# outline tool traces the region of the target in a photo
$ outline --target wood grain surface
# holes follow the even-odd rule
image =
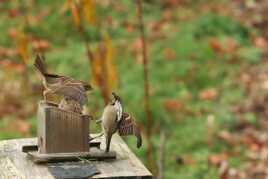
[[[52,179],[54,178],[49,171],[46,164],[38,165],[34,164],[21,149],[23,145],[37,145],[37,138],[29,138],[25,139],[10,140],[0,141],[0,179],[14,178],[25,179],[23,178],[32,179]],[[128,147],[121,137],[116,134],[113,137],[111,145],[111,150],[116,152],[117,158],[112,160],[102,161],[89,161],[96,165],[98,169],[101,173],[94,176],[93,178],[110,178],[114,179],[119,178],[125,178],[130,179],[139,178],[144,179],[146,178],[151,179],[152,175],[151,174],[142,163]],[[105,141],[104,138],[100,138],[96,141]],[[102,142],[101,149],[105,149],[104,143]]]
[[[44,101],[40,101],[38,109],[38,141],[40,152],[44,154],[49,153],[57,153],[80,152],[88,152],[89,150],[88,140],[89,128],[89,123],[90,119],[83,116],[81,114],[63,110],[58,108],[50,103],[45,103]]]

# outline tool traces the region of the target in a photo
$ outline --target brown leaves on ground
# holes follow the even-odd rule
[[[176,54],[174,50],[169,48],[165,48],[167,49],[164,49],[164,59],[169,60],[175,60],[176,58]]]
[[[26,120],[17,119],[15,120],[10,121],[7,127],[6,126],[6,130],[8,130],[10,132],[20,133],[20,134],[24,135],[28,134],[31,128],[31,127],[30,123]]]
[[[264,50],[267,49],[268,46],[267,41],[264,37],[260,36],[255,38],[254,37],[253,42],[255,45],[257,47]]]
[[[136,63],[141,64],[143,63],[142,52],[142,40],[140,38],[136,38],[133,42],[130,47],[130,51],[131,51],[135,58]]]
[[[14,72],[21,73],[25,70],[25,66],[20,63],[13,62],[12,60],[8,59],[4,59],[0,61],[0,69],[3,69],[1,70],[6,71],[7,69],[8,73],[10,71]]]
[[[231,167],[229,164],[228,160],[231,156],[232,157],[229,153],[225,152],[221,152],[223,153],[212,154],[208,156],[208,161],[209,165],[216,167],[218,169],[219,179],[236,179],[241,178],[241,179],[245,177],[245,173],[242,172],[236,169]]]
[[[0,108],[0,118],[1,120],[4,116],[12,114],[12,115],[22,119],[24,119],[31,115],[35,112],[35,103],[32,103],[28,97],[27,95],[26,97],[23,81],[19,79],[18,75],[13,75],[8,73],[7,72],[5,76],[0,78],[1,81],[4,81],[4,85],[1,86],[0,91],[1,96],[0,97],[0,106],[5,106]],[[16,80],[11,77],[15,76]],[[25,103],[26,99],[27,97],[27,103]]]
[[[122,28],[123,26],[128,33],[133,33],[135,30],[135,25],[132,23],[126,20],[122,22]]]
[[[229,158],[229,154],[225,152],[217,154],[213,154],[209,155],[208,159],[208,163],[211,165],[215,166],[219,166],[221,163],[221,162],[225,161]]]
[[[218,133],[218,138],[222,140],[226,143],[232,146],[236,145],[238,143],[237,140],[236,136],[232,134],[228,131],[227,130],[223,130],[219,132]]]
[[[214,38],[209,41],[209,45],[214,52],[218,54],[228,53],[230,54],[235,53],[238,47],[237,43],[234,38],[229,38],[225,39],[225,41],[224,42],[220,42],[218,39]]]
[[[247,98],[243,101],[240,105],[236,106],[235,111],[238,116],[238,117],[243,118],[241,114],[250,112],[251,113],[255,114],[258,119],[259,122],[266,121],[268,116],[268,69],[267,71],[268,64],[263,62],[262,66],[248,70],[245,72],[241,73],[239,80],[239,82],[245,89]],[[260,127],[264,128],[266,127],[262,125]],[[268,129],[267,126],[266,129]]]
[[[0,68],[4,69],[5,71],[12,72],[16,72],[20,73],[24,71],[25,70],[27,65],[31,64],[31,57],[30,57],[32,52],[44,52],[50,49],[50,44],[47,40],[43,39],[36,38],[33,36],[26,33],[23,30],[19,29],[11,28],[8,30],[8,34],[10,39],[13,43],[13,47],[8,48],[4,47],[0,47]]]
[[[168,99],[170,100],[165,100],[163,103],[164,108],[168,111],[180,111],[184,106],[184,105],[181,101],[172,99]]]
[[[50,43],[46,40],[38,39],[33,39],[32,42],[32,47],[35,52],[43,52],[47,51],[50,47]]]
[[[256,133],[252,131],[249,130],[249,132],[244,132],[244,135],[241,136],[241,143],[246,146],[247,146],[248,149],[254,152],[258,152],[263,148],[265,144],[264,141],[261,141],[260,136]]]
[[[11,48],[0,47],[0,57],[3,58],[11,58],[17,55],[18,54],[16,50]]]
[[[210,89],[206,89],[201,91],[200,92],[198,96],[199,99],[202,100],[213,100],[217,98],[218,97],[218,93],[217,89],[213,88],[208,88]]]
[[[231,132],[225,130],[221,131],[217,134],[220,140],[224,141],[231,147],[235,148],[243,146],[245,149],[245,158],[241,164],[241,166],[234,170],[230,168],[228,173],[227,178],[247,179],[256,178],[268,178],[268,131],[268,90],[268,65],[266,62],[262,62],[262,64],[255,67],[245,69],[238,78],[238,83],[245,88],[245,95],[244,100],[235,106],[234,112],[236,116],[236,122],[234,125],[233,131]],[[252,121],[248,121],[246,114],[252,114],[257,118]],[[221,157],[212,158],[212,161],[218,161],[215,159],[221,158]],[[233,172],[235,173],[235,177],[231,177]]]
[[[167,8],[168,7],[175,7],[185,2],[183,1],[185,0],[162,0],[162,2],[163,6]]]

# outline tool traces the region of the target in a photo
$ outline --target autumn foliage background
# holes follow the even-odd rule
[[[0,107],[0,140],[22,137],[31,137],[36,135],[36,105],[42,96],[42,86],[32,64],[36,53],[44,53],[50,71],[90,82],[95,88],[89,95],[88,110],[96,119],[100,116],[105,103],[112,91],[117,91],[123,100],[124,109],[133,115],[142,129],[145,140],[144,146],[141,150],[135,149],[135,139],[125,138],[132,149],[159,178],[180,178],[185,179],[210,178],[267,178],[268,144],[267,122],[268,108],[267,104],[268,74],[267,66],[268,14],[268,5],[266,0],[145,0],[142,1],[148,65],[149,99],[145,100],[143,46],[141,38],[138,8],[138,1],[110,0],[97,1],[93,0],[0,0]],[[149,122],[144,107],[146,100],[148,103],[151,120]],[[100,131],[99,126],[93,126],[92,132]]]

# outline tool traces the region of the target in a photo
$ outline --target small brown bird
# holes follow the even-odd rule
[[[42,76],[43,86],[44,84],[45,89],[43,93],[45,101],[47,98],[47,94],[49,93],[53,93],[57,94],[62,95],[66,98],[72,99],[79,102],[79,103],[82,107],[86,102],[87,99],[86,92],[92,89],[91,85],[90,85],[85,82],[68,77],[54,74],[51,74],[47,73],[44,62],[44,59],[39,53],[36,57],[34,65],[38,71],[39,71]]]
[[[77,101],[70,98],[63,98],[60,102],[58,107],[61,109],[68,111],[77,113],[82,114],[83,109],[82,107]]]
[[[106,142],[106,147],[105,152],[109,152],[111,139],[113,134],[118,131],[119,135],[123,136],[130,135],[135,135],[137,139],[137,148],[141,147],[142,143],[142,140],[140,130],[137,125],[136,125],[134,120],[129,114],[125,113],[123,113],[121,101],[120,97],[118,96],[114,93],[112,93],[113,98],[110,103],[106,106],[103,112],[102,116],[100,120],[102,122],[102,126],[103,132],[105,136]]]

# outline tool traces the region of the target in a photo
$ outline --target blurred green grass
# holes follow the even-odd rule
[[[231,112],[231,107],[243,98],[243,91],[237,82],[237,77],[242,69],[258,62],[260,58],[260,52],[251,42],[251,34],[256,33],[254,29],[245,26],[231,17],[221,15],[215,12],[201,12],[197,14],[190,6],[184,7],[192,15],[184,21],[185,13],[177,8],[170,8],[170,12],[176,20],[170,20],[161,30],[162,38],[151,39],[153,31],[148,29],[151,21],[155,22],[162,18],[164,10],[160,7],[159,3],[145,5],[145,19],[147,31],[147,35],[150,40],[149,45],[149,56],[151,96],[151,110],[153,114],[154,130],[153,142],[156,148],[159,144],[159,125],[167,131],[166,160],[166,168],[165,172],[166,178],[180,178],[185,179],[204,178],[218,178],[217,169],[208,165],[208,156],[213,153],[231,150],[226,144],[214,139],[213,147],[208,147],[207,140],[207,119],[209,115],[214,115],[216,131],[223,127],[227,129],[234,123],[235,117]],[[72,22],[71,14],[67,13],[62,15],[59,11],[64,1],[51,1],[37,0],[33,12],[37,13],[39,8],[50,12],[41,23],[27,28],[27,32],[48,40],[51,45],[51,49],[46,55],[48,66],[56,72],[89,81],[90,77],[90,68],[87,60],[85,48]],[[118,71],[119,81],[118,93],[122,96],[126,111],[131,112],[140,123],[144,124],[144,113],[141,105],[143,101],[143,72],[142,63],[137,62],[131,51],[131,45],[138,37],[137,28],[130,34],[122,24],[126,21],[134,23],[136,18],[135,3],[128,1],[117,1],[124,7],[122,12],[114,10],[109,7],[98,7],[98,17],[103,20],[110,15],[118,25],[114,28],[106,29],[111,36],[115,52],[115,63]],[[12,46],[7,34],[8,29],[12,27],[18,27],[20,23],[20,18],[10,21],[5,13],[1,14],[0,28],[4,35],[0,36],[0,45],[10,47]],[[223,44],[230,38],[237,43],[238,49],[235,53],[218,53],[210,46],[212,38]],[[96,89],[89,96],[89,108],[95,116],[100,116],[103,105],[100,92]],[[199,98],[200,91],[214,88],[218,94],[216,98],[211,100],[203,100]],[[183,107],[173,110],[165,108],[164,102],[172,99],[179,101]],[[97,43],[99,34],[96,29],[88,28],[87,32],[93,46]],[[25,136],[18,133],[6,131],[0,133],[0,140]],[[144,162],[146,156],[144,148],[140,150],[134,148],[135,140],[129,139],[130,146]],[[29,135],[36,136],[36,126],[35,113],[27,117],[32,127]],[[191,156],[194,164],[177,164],[176,157]],[[241,158],[230,158],[231,165],[238,166],[243,157],[243,146],[241,152]],[[5,116],[0,122],[0,130],[7,126],[8,121],[12,122],[9,116]],[[30,64],[29,69],[32,75],[31,80],[34,84],[39,82]],[[167,59],[165,49],[170,49],[175,55],[171,59]],[[9,5],[16,7],[16,3]],[[155,152],[155,158],[159,157]],[[93,130],[98,131],[99,127]]]

